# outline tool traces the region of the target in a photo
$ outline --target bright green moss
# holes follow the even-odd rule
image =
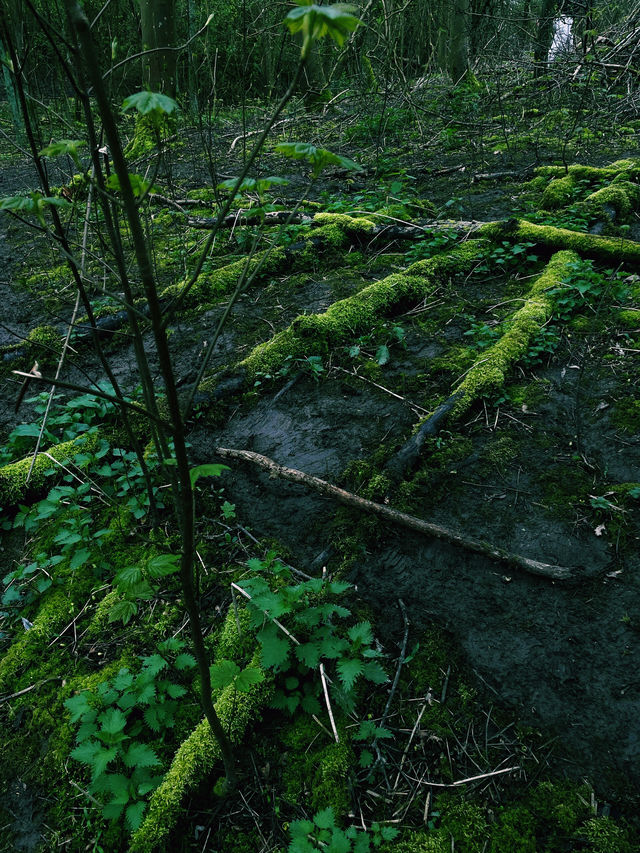
[[[344,233],[352,234],[367,235],[371,233],[375,230],[375,224],[372,220],[362,217],[353,217],[343,214],[322,212],[314,215],[314,221],[322,226],[330,226],[335,229],[336,239],[342,242]],[[332,233],[327,227],[326,234]]]
[[[611,419],[616,427],[627,433],[634,434],[640,433],[640,400],[631,398],[617,400],[613,408]]]
[[[640,264],[640,244],[631,241],[589,234],[546,225],[538,225],[522,220],[513,220],[506,223],[500,222],[487,223],[478,230],[481,235],[494,240],[509,238],[515,241],[530,241],[554,250],[566,249],[578,252],[585,256],[597,259],[617,266],[621,263]]]
[[[294,804],[304,803],[311,813],[331,805],[337,818],[345,817],[350,809],[348,782],[351,771],[355,764],[354,754],[344,732],[340,732],[341,742],[327,741],[327,736],[320,732],[317,723],[305,714],[293,721],[283,734],[286,756],[283,775],[284,797]]]
[[[633,853],[638,849],[630,840],[627,831],[607,817],[593,818],[586,823],[583,830],[584,837],[589,843],[589,850],[593,853]]]
[[[615,214],[616,223],[627,221],[631,213],[637,206],[640,199],[640,186],[627,181],[613,183],[587,196],[582,205],[589,216],[607,220],[612,220]]]
[[[379,317],[403,305],[422,298],[451,277],[468,272],[481,254],[482,244],[471,241],[444,254],[413,264],[404,273],[395,273],[366,287],[353,296],[334,302],[324,314],[302,315],[295,319],[289,328],[275,335],[271,340],[256,347],[239,366],[251,375],[277,372],[287,355],[293,358],[327,353],[329,348],[369,329]]]
[[[221,762],[221,754],[219,746],[212,734],[206,718],[196,728],[178,750],[170,767],[161,785],[152,795],[146,817],[141,826],[132,838],[130,848],[132,852],[149,853],[157,848],[166,849],[167,840],[180,815],[185,796],[207,778]],[[273,690],[272,679],[267,675],[264,681],[254,686],[246,693],[237,693],[231,686],[225,689],[215,704],[216,710],[233,746],[241,744],[247,725],[256,723],[262,709],[269,699]]]
[[[632,330],[636,330],[640,328],[640,310],[636,309],[621,309],[616,314],[616,320],[618,325],[622,328]]]
[[[56,467],[55,462],[65,463],[75,454],[82,451],[90,452],[97,447],[99,439],[97,432],[89,432],[70,441],[62,443],[49,449],[44,453],[39,453],[34,464],[28,483],[27,478],[31,466],[32,455],[23,459],[0,468],[0,506],[5,508],[20,502],[24,502],[27,496],[35,493],[43,487],[47,478],[46,471]]]
[[[57,588],[45,596],[33,620],[31,629],[24,632],[14,641],[0,661],[0,693],[13,689],[18,673],[26,667],[36,669],[39,656],[48,642],[73,616],[75,605],[65,590]]]
[[[221,630],[216,639],[215,652],[215,660],[232,660],[243,667],[256,648],[255,629],[252,625],[249,610],[238,601],[237,607],[230,606]]]
[[[541,201],[541,207],[545,210],[556,210],[564,207],[571,203],[576,186],[574,179],[570,174],[563,177],[553,179],[544,190]]]
[[[554,255],[540,277],[535,282],[523,307],[514,314],[505,333],[498,341],[479,356],[474,365],[454,391],[463,395],[454,408],[453,415],[458,417],[478,398],[496,390],[504,385],[506,376],[514,363],[526,353],[531,339],[548,319],[552,312],[553,298],[548,292],[557,285],[570,273],[571,265],[578,261],[576,253],[565,251]]]
[[[567,170],[562,166],[541,166],[536,169],[536,175],[558,178],[561,178],[567,174],[577,181],[586,181],[595,182],[613,179],[620,174],[624,174],[625,179],[635,179],[640,173],[640,160],[632,159],[624,159],[613,162],[609,167],[595,167],[576,164],[569,166]]]

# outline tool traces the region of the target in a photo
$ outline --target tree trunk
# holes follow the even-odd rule
[[[454,84],[463,82],[469,73],[469,30],[470,8],[469,0],[456,0],[452,5],[451,12],[447,64],[449,72]]]
[[[171,97],[176,95],[176,53],[174,49],[176,37],[175,30],[176,0],[140,0],[142,37],[143,51],[154,51],[143,59],[143,83],[153,91],[160,92]]]
[[[537,22],[536,35],[534,47],[534,75],[538,77],[545,73],[547,69],[548,54],[553,40],[553,29],[554,21],[558,8],[558,0],[542,0],[539,14]]]

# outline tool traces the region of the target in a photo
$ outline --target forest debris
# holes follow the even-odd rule
[[[568,580],[576,575],[575,569],[543,563],[508,551],[481,540],[477,540],[440,525],[420,519],[383,505],[362,498],[312,475],[284,466],[261,454],[245,450],[216,447],[215,454],[226,459],[235,459],[251,463],[267,471],[273,476],[306,486],[345,505],[368,513],[372,513],[392,523],[459,546],[492,559],[499,560],[526,572],[553,580]]]

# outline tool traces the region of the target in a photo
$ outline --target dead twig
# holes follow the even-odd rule
[[[459,546],[492,559],[501,561],[532,574],[548,578],[555,581],[567,580],[575,576],[575,572],[571,568],[547,564],[510,552],[484,541],[477,540],[434,523],[429,522],[362,498],[312,475],[279,464],[265,456],[251,451],[218,447],[214,450],[218,456],[227,459],[234,459],[249,462],[267,471],[273,476],[306,486],[343,504],[367,513],[376,515],[392,523]]]

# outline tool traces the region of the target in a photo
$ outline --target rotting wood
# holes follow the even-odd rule
[[[576,569],[543,563],[505,550],[484,541],[475,539],[442,526],[426,521],[391,508],[362,498],[312,475],[284,466],[265,456],[252,451],[219,447],[215,447],[215,453],[222,458],[250,462],[268,472],[273,476],[306,486],[345,505],[367,513],[371,513],[392,523],[415,531],[462,547],[468,550],[505,563],[526,572],[556,581],[568,580],[576,576]]]

